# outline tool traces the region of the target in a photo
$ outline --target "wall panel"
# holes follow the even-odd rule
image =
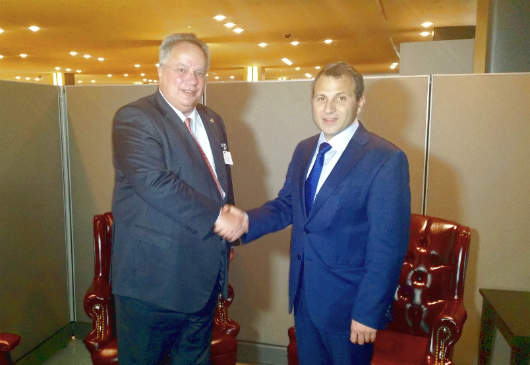
[[[227,127],[234,162],[233,175],[237,204],[245,209],[253,208],[274,197],[283,184],[288,164],[297,142],[318,132],[312,121],[310,97],[311,81],[288,82],[233,83],[213,83],[208,85],[207,104],[223,116]],[[288,342],[287,329],[293,321],[288,312],[288,277],[290,228],[261,238],[257,243],[235,249],[235,258],[231,266],[230,280],[235,289],[236,297],[231,308],[231,315],[241,324],[240,340],[284,346]],[[414,77],[375,77],[366,79],[367,104],[360,118],[367,128],[383,136],[403,148],[409,157],[411,168],[412,203],[414,212],[421,212],[428,85],[427,76]]]
[[[151,93],[156,89],[152,86],[109,86],[97,87],[91,86],[81,87],[66,87],[70,142],[71,178],[73,238],[75,270],[76,304],[77,321],[90,321],[83,310],[83,297],[90,284],[93,276],[93,244],[92,221],[93,215],[109,211],[111,207],[114,176],[112,161],[111,130],[113,116],[119,107]]]
[[[455,363],[471,364],[476,362],[482,300],[478,288],[489,288],[530,290],[530,269],[528,265],[530,257],[530,184],[530,147],[530,74],[436,76],[433,80],[432,114],[427,196],[427,214],[457,221],[471,227],[472,234],[465,292],[465,303],[468,315],[462,338],[457,344],[455,352]],[[506,359],[507,345],[499,342],[498,351],[505,353],[501,357]]]
[[[0,246],[0,331],[16,332],[24,338],[13,354],[16,360],[68,323],[66,276],[66,248],[65,244],[60,135],[58,105],[58,87],[9,82],[0,82],[0,235],[2,239]]]

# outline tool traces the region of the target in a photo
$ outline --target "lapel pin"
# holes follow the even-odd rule
[[[215,123],[214,119],[212,118],[210,118],[209,122],[213,124]]]

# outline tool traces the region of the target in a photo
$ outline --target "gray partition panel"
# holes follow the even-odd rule
[[[291,82],[230,83],[213,83],[208,85],[207,94],[208,105],[223,116],[228,130],[231,151],[234,160],[233,175],[237,204],[246,209],[254,207],[274,197],[283,184],[288,164],[295,147],[300,140],[317,133],[311,114],[311,81],[297,81]],[[234,287],[236,298],[230,309],[231,316],[241,324],[240,340],[279,345],[287,345],[287,329],[293,322],[288,313],[287,294],[290,230],[285,230],[262,238],[257,243],[235,249],[235,258],[231,266],[230,280]],[[367,105],[360,118],[368,129],[380,134],[405,150],[411,162],[411,181],[413,212],[420,212],[422,203],[425,134],[428,96],[428,77],[367,78]]]
[[[60,135],[58,105],[58,87],[8,82],[0,82],[0,233],[2,240],[0,247],[0,291],[1,295],[0,330],[22,334],[23,340],[13,354],[15,359],[27,352],[68,323],[66,276],[66,248],[65,244]]]
[[[530,174],[530,73],[518,74],[434,76],[433,84],[431,134],[427,192],[427,214],[454,220],[471,227],[472,234],[465,292],[465,305],[469,315],[462,336],[456,346],[454,359],[455,363],[470,364],[476,363],[478,346],[479,320],[482,303],[478,288],[489,288],[530,290]],[[509,352],[505,342],[500,341],[496,347],[501,353],[491,362],[497,364],[509,363]]]
[[[76,312],[78,321],[89,321],[83,309],[83,297],[90,284],[93,277],[93,244],[92,221],[93,215],[110,211],[114,178],[112,162],[111,139],[111,128],[113,115],[119,107],[157,90],[155,86],[110,86],[96,87],[92,86],[82,87],[66,87],[70,141],[71,181],[72,204],[73,240],[74,251]]]

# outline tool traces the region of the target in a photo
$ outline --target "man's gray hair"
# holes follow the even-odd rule
[[[315,78],[313,82],[312,92],[314,95],[314,87],[319,78],[323,76],[329,76],[337,78],[344,76],[350,77],[354,82],[355,89],[354,91],[357,101],[361,98],[364,92],[364,86],[363,75],[354,68],[354,67],[347,63],[342,61],[338,61],[340,62],[331,63],[322,68]]]
[[[183,42],[187,42],[195,45],[199,47],[203,52],[206,58],[207,62],[207,69],[209,68],[210,60],[209,50],[207,45],[192,33],[175,33],[167,36],[162,42],[159,49],[159,66],[165,65],[173,47],[178,43]]]

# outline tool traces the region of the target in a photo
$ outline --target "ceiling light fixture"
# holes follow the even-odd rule
[[[235,25],[236,24],[232,22],[228,22],[223,25],[228,28],[233,28]]]
[[[422,23],[421,26],[425,28],[429,28],[434,24],[430,21],[426,21]]]
[[[134,64],[133,67],[138,68],[142,67],[141,66],[140,64]]]
[[[17,76],[19,75],[15,76],[15,79],[20,80],[21,78],[21,76]]]
[[[89,54],[85,54],[84,53],[83,58],[88,59],[92,58],[91,57],[91,55]]]
[[[4,56],[0,54],[0,59],[3,59],[4,57]]]
[[[268,46],[269,45],[265,42],[262,42],[258,44],[259,47],[264,48]]]
[[[77,68],[76,73],[80,73],[83,71],[79,69],[78,70]]]
[[[70,68],[66,68],[65,70],[66,72],[70,72],[73,70]]]
[[[235,79],[235,77],[236,76],[232,75],[231,74],[230,79]]]
[[[28,27],[29,30],[33,32],[36,32],[40,30],[40,27],[39,27],[35,25],[32,25]]]
[[[331,39],[328,39],[324,40],[325,45],[326,44],[330,44],[333,43],[333,40]]]
[[[130,76],[126,73],[122,75],[125,77],[126,77]]]
[[[76,51],[71,51],[68,53],[72,56],[77,56],[78,54],[78,52]]]
[[[112,74],[108,73],[110,74],[107,74],[107,77],[110,78],[112,77]]]
[[[282,61],[283,62],[288,65],[290,66],[294,63],[292,61],[285,57],[281,59]]]
[[[294,46],[297,46],[301,43],[298,41],[293,41],[289,43]]]
[[[321,67],[317,65],[318,66],[313,67],[317,70],[320,70]]]
[[[91,83],[96,83],[96,80],[91,80]]]
[[[219,14],[213,17],[216,21],[222,21],[226,19],[226,16],[222,15],[223,14]]]
[[[309,73],[305,73],[305,75],[307,78],[311,78],[313,76]]]
[[[214,76],[215,80],[219,80],[219,76],[215,76],[215,78]]]
[[[83,80],[79,80],[78,83],[81,84],[83,83]]]
[[[27,81],[31,80],[31,77],[27,76],[28,77],[25,77],[26,82]]]
[[[143,77],[146,75],[145,73],[141,73],[140,76]]]
[[[245,30],[239,27],[238,27],[234,29],[233,28],[233,32],[234,32],[238,34],[242,33],[242,32]]]
[[[296,68],[295,66],[295,70],[298,71],[301,69],[298,65]]]
[[[19,57],[23,58],[27,58],[28,56],[29,55],[25,53],[21,53],[20,55],[19,53]]]
[[[0,30],[0,34],[4,33],[4,31],[1,27]]]
[[[61,69],[61,67],[57,66],[53,68],[57,71],[60,71]]]
[[[390,65],[390,69],[394,70],[395,69],[396,69],[399,64],[398,62],[394,62]]]
[[[431,31],[423,31],[419,34],[423,37],[427,37],[432,35],[434,33]]]
[[[99,57],[96,59],[100,62],[103,62],[105,59],[103,57]]]

